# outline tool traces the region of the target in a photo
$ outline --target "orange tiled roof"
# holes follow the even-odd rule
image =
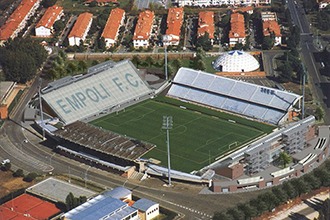
[[[149,39],[153,21],[154,17],[154,12],[147,10],[145,11],[140,13],[139,16],[136,26],[133,38],[133,40],[147,40]]]
[[[86,12],[79,15],[76,22],[73,27],[68,37],[68,38],[73,37],[82,37],[84,35],[85,31],[87,28],[89,23],[93,16],[91,13]]]
[[[199,13],[198,27],[199,25],[198,32],[198,36],[200,36],[204,35],[205,32],[209,33],[209,38],[212,39],[214,38],[214,12],[208,11],[204,11],[202,12]]]
[[[33,7],[38,1],[39,0],[22,0],[22,2],[20,4],[7,20],[5,24],[0,28],[0,40],[5,40],[5,41],[9,39],[22,22]]]
[[[86,0],[85,3],[90,3],[94,1],[96,1],[98,3],[107,3],[111,2],[115,3],[118,1],[116,0]]]
[[[63,12],[63,8],[59,6],[55,5],[53,6],[48,8],[45,13],[36,26],[36,28],[41,27],[41,26],[45,27],[49,29],[52,27],[56,20],[59,15]]]
[[[114,9],[112,9],[109,16],[106,24],[102,34],[101,36],[105,38],[114,39],[115,39],[117,34],[119,30],[120,25],[123,17],[124,17],[125,13],[124,9],[116,8]]]
[[[167,26],[166,35],[169,35],[180,36],[181,29],[183,22],[183,8],[170,8],[168,11],[167,22]]]
[[[245,31],[244,16],[242,14],[238,13],[232,13],[231,16],[231,22],[230,20],[231,25],[231,29],[229,33],[229,38],[244,38],[246,36]]]
[[[270,36],[271,32],[272,33],[277,37],[280,37],[281,35],[280,28],[279,24],[275,21],[274,20],[270,20],[268,21],[264,21],[263,24],[263,35],[266,36]]]

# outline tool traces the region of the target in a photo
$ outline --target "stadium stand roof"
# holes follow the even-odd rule
[[[11,200],[0,206],[0,214],[1,212],[0,218],[3,219],[19,220],[24,219],[49,219],[53,217],[62,211],[56,207],[55,204],[48,202],[34,196],[27,194],[23,194]]]
[[[213,63],[213,68],[216,70],[224,72],[250,72],[256,70],[260,67],[259,63],[253,56],[248,53],[241,51],[237,50],[233,50],[219,56]]]
[[[273,124],[278,124],[282,118],[286,115],[288,110],[301,98],[301,96],[288,92],[262,86],[246,82],[223,77],[187,68],[180,68],[173,80],[173,84],[169,90],[167,95],[178,98],[198,103],[236,113],[243,115]]]
[[[49,85],[42,90],[42,98],[65,124],[69,124],[78,120],[81,120],[101,113],[104,111],[118,107],[122,104],[138,99],[143,96],[153,93],[145,81],[143,81],[139,75],[138,71],[130,61],[126,60],[116,63],[106,62],[90,69],[87,74],[74,77],[66,77],[49,84]]]
[[[131,207],[126,203],[118,199],[113,198],[102,195],[99,195],[81,205],[66,213],[62,216],[69,220],[80,220],[85,219],[83,220],[108,219],[123,219],[126,217],[135,213],[137,214],[137,210]]]
[[[77,121],[58,130],[54,133],[54,135],[63,139],[87,148],[103,153],[127,160],[133,160],[137,159],[155,147],[155,145],[149,144],[113,133],[83,122]]]

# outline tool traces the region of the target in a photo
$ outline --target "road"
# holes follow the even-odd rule
[[[320,105],[324,109],[325,113],[324,120],[325,124],[330,124],[330,89],[330,85],[326,78],[320,75],[319,70],[320,67],[318,63],[315,62],[314,55],[318,51],[315,47],[315,41],[313,36],[310,30],[310,24],[302,10],[300,3],[300,1],[297,1],[297,5],[294,4],[294,0],[288,0],[288,6],[294,24],[296,24],[301,29],[300,42],[300,53],[302,60],[305,65],[307,71],[309,86],[314,96],[315,103]]]

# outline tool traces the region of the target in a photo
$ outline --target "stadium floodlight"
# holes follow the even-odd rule
[[[39,91],[38,89],[39,100],[40,114],[42,133],[42,139],[45,140],[45,130],[44,125],[45,127],[43,116],[42,102],[41,97],[41,90],[42,82],[42,78],[39,78]]]
[[[171,40],[171,36],[168,35],[164,35],[163,37],[163,41],[165,56],[165,78],[167,82],[168,79],[168,73],[167,58],[167,45]]]
[[[305,104],[304,106],[305,102],[305,81],[306,73],[306,69],[304,64],[302,64],[303,69],[302,82],[302,94],[303,92],[302,97],[302,119],[304,119],[305,115]]]
[[[168,186],[172,186],[171,184],[171,180],[170,169],[171,171],[170,164],[170,147],[169,134],[169,130],[172,129],[173,125],[173,121],[172,116],[163,116],[163,124],[162,129],[165,129],[167,132],[167,141],[166,139],[167,146],[168,162]]]

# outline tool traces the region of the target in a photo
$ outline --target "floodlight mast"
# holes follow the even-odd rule
[[[169,130],[172,129],[173,125],[173,121],[172,116],[163,116],[163,124],[162,129],[165,129],[167,132],[167,141],[166,139],[167,146],[168,162],[168,186],[172,186],[171,182],[171,178],[170,169],[171,171],[170,162],[170,143],[169,134]]]
[[[45,140],[45,131],[44,126],[43,111],[42,107],[41,92],[42,80],[43,79],[39,78],[39,89],[38,91],[39,95],[38,93],[39,97],[39,103],[40,111],[41,121],[42,135],[42,139]]]
[[[165,78],[167,82],[168,79],[168,72],[167,57],[167,44],[170,42],[171,38],[169,35],[164,35],[163,37],[163,41],[165,56]]]
[[[303,74],[302,78],[303,76],[302,83],[302,94],[303,92],[302,97],[302,119],[306,118],[305,117],[305,81],[306,73],[306,69],[304,65],[302,65],[303,69]]]

